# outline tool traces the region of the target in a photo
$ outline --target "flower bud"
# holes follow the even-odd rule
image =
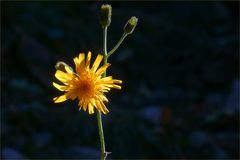
[[[137,24],[138,20],[135,16],[134,16],[130,18],[124,27],[124,34],[131,34],[134,30]]]
[[[105,4],[104,3],[101,7],[101,21],[100,21],[103,28],[108,27],[110,25],[111,21],[112,9],[111,5]]]

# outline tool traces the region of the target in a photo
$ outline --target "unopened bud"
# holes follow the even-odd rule
[[[111,21],[112,9],[111,5],[105,4],[104,3],[101,7],[101,21],[100,21],[103,28],[108,27],[110,25]]]
[[[134,16],[130,18],[124,27],[124,33],[127,34],[131,34],[134,30],[137,24],[138,20],[135,16]]]

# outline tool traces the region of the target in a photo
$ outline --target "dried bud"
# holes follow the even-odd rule
[[[137,24],[138,20],[135,16],[134,16],[130,18],[124,27],[124,33],[127,34],[131,34],[134,30]]]
[[[110,25],[111,21],[112,9],[111,5],[105,4],[104,3],[101,7],[101,24],[103,28],[108,27]]]
[[[67,67],[72,71],[74,70],[64,62],[60,61],[58,61],[55,66],[55,69],[60,70],[64,72],[66,72],[66,67]]]

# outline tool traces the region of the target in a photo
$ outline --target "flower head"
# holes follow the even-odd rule
[[[111,5],[105,4],[104,3],[101,7],[101,21],[100,21],[101,23],[103,28],[106,27],[108,27],[110,24],[111,23],[112,9]]]
[[[137,24],[138,20],[139,19],[134,16],[130,18],[124,27],[124,30],[125,34],[132,34]]]
[[[103,55],[98,54],[96,59],[91,68],[90,69],[91,52],[88,52],[86,59],[84,53],[80,53],[79,56],[74,58],[76,74],[69,66],[64,63],[60,64],[64,67],[57,67],[57,72],[56,70],[55,77],[63,83],[61,85],[53,82],[53,86],[62,91],[66,93],[61,96],[54,98],[54,102],[57,103],[63,102],[69,99],[73,100],[78,98],[79,102],[79,111],[82,107],[85,112],[88,108],[89,115],[94,113],[94,107],[105,114],[109,112],[104,103],[105,102],[109,102],[104,93],[110,91],[111,88],[121,89],[121,86],[117,85],[123,82],[120,80],[112,79],[112,76],[102,77],[102,75],[110,65],[108,63],[104,65],[99,68],[99,66],[103,58]]]

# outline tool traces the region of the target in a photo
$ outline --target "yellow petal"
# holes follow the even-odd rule
[[[73,100],[78,97],[77,96],[76,94],[73,93],[75,92],[69,91],[66,93],[66,95],[68,98],[69,99]]]
[[[65,72],[58,70],[57,70],[55,74],[55,77],[59,80],[63,82],[65,82],[69,80],[70,78]]]
[[[89,51],[87,55],[86,63],[86,67],[89,69],[91,57],[91,52]]]
[[[103,83],[108,84],[114,84],[115,83],[120,84],[123,82],[121,80],[113,79],[112,80],[112,76],[107,76],[109,77],[105,77],[99,80],[98,83],[101,84]]]
[[[83,61],[85,60],[85,54],[84,53],[80,53],[79,56],[79,64]]]
[[[52,83],[54,87],[61,91],[65,91],[68,87],[64,85],[60,85],[54,82]]]
[[[106,92],[110,91],[110,88],[103,85],[100,86],[99,85],[97,89],[101,92]]]
[[[93,114],[94,112],[94,108],[92,104],[90,103],[89,102],[88,107],[89,114]]]
[[[106,88],[110,88],[121,89],[121,86],[114,84],[103,84]]]
[[[112,76],[108,76],[108,77],[101,78],[101,81],[104,82],[110,82],[108,81],[112,82]]]
[[[97,108],[105,114],[109,112],[107,108],[106,107],[103,102],[99,101],[96,101],[96,107],[97,105],[96,109]]]
[[[77,68],[79,67],[80,63],[79,59],[77,58],[79,57],[75,57],[73,60],[75,65],[75,69],[77,72],[78,69]]]
[[[121,90],[121,86],[117,85],[113,85],[112,89],[113,88]]]
[[[67,65],[65,65],[65,69],[67,72],[68,73],[73,73],[73,71],[71,67]]]
[[[98,109],[96,106],[95,100],[96,99],[92,98],[90,99],[90,103]]]
[[[79,112],[82,108],[82,105],[80,100],[78,104],[79,108]]]
[[[100,79],[100,77],[97,81],[96,79],[96,85],[101,86],[103,85],[101,84],[113,84],[112,76],[107,76],[109,77],[105,77]]]
[[[106,93],[110,91],[110,89],[101,89],[100,91],[104,93]]]
[[[81,73],[85,68],[85,54],[84,53],[80,53],[79,56],[79,60],[78,58],[79,62],[78,64],[75,63],[76,72],[79,74],[81,74]]]
[[[95,75],[97,77],[104,73],[106,70],[110,65],[109,63],[108,63],[104,65],[98,69]]]
[[[105,97],[107,96],[105,96],[102,94],[98,96],[101,101],[105,101],[108,102],[108,99]]]
[[[122,84],[122,81],[121,80],[113,79],[113,83]]]
[[[105,114],[109,112],[109,111],[104,104],[105,103],[101,103],[101,101],[97,100],[94,99],[93,102],[93,107],[94,105],[97,109],[98,110],[104,113]]]
[[[79,58],[77,57],[76,56],[73,60],[75,65],[76,66],[80,64]]]
[[[67,99],[66,95],[63,95],[59,97],[56,97],[53,99],[55,103],[60,103],[66,101]]]
[[[109,111],[106,107],[104,103],[101,101],[100,100],[100,104],[102,105],[102,110],[104,114],[108,113]]]
[[[111,84],[107,85],[104,86],[117,89],[119,89],[120,91],[121,87],[121,86],[114,84]]]
[[[80,99],[79,102],[79,104],[78,104],[81,109],[82,107],[85,112],[87,108],[85,107],[84,106],[84,102],[86,102],[82,99]]]
[[[95,72],[99,66],[99,65],[101,62],[103,58],[103,56],[99,54],[98,55],[95,61],[94,62],[91,70],[95,73]]]
[[[88,110],[87,109],[87,101],[84,99],[80,100],[82,101],[81,104],[84,111]]]

